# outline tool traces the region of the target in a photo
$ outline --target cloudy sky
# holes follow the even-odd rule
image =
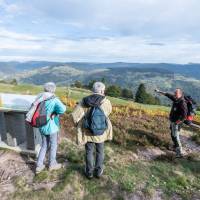
[[[177,63],[200,62],[200,0],[0,0],[0,60],[16,60],[20,61],[35,60],[68,61],[111,62],[123,61],[128,62],[166,62]]]

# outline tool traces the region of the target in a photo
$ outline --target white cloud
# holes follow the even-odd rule
[[[4,0],[0,0],[0,6],[3,11],[7,14],[15,14],[13,15],[20,14],[24,9],[24,7],[22,6],[23,5],[16,2],[17,3],[8,3],[8,2]]]
[[[7,30],[7,29],[0,27],[0,38],[7,38],[16,40],[29,41],[35,40],[39,40],[39,38],[33,35],[29,34],[19,33]]]
[[[16,4],[10,4],[5,7],[5,11],[8,13],[15,13],[13,14],[20,13],[22,11],[22,7],[21,7]]]
[[[65,61],[69,60],[80,61],[100,61],[111,62],[118,61],[141,62],[178,62],[182,63],[193,62],[200,62],[199,52],[200,31],[199,27],[200,15],[200,0],[108,0],[84,0],[86,1],[78,0],[35,0],[30,2],[25,0],[15,1],[15,3],[8,3],[8,1],[0,0],[0,7],[3,11],[0,17],[0,24],[5,27],[0,27],[0,49],[1,53],[0,59],[6,58],[10,59],[14,58],[38,60],[36,59],[60,60]]]
[[[198,27],[198,23],[200,19],[200,11],[199,13],[200,4],[199,0],[144,0],[101,0],[103,1],[95,0],[84,0],[86,1],[78,0],[74,1],[68,0],[60,0],[56,1],[50,0],[48,2],[35,0],[32,4],[32,13],[37,9],[37,14],[46,19],[51,20],[55,20],[64,22],[67,24],[82,24],[78,28],[84,27],[90,30],[99,29],[99,27],[107,27],[112,34],[131,35],[135,35],[139,34],[160,36],[164,35],[185,34],[194,32],[197,32]]]
[[[0,60],[7,59],[14,59],[27,60],[31,59],[36,60],[44,60],[71,61],[114,62],[118,61],[133,62],[176,62],[181,63],[196,62],[200,62],[200,57],[198,53],[200,50],[200,44],[187,38],[176,40],[155,40],[149,37],[127,36],[109,37],[105,38],[85,39],[73,40],[60,38],[39,36],[35,37],[27,34],[21,34],[4,30],[4,34],[0,34],[0,44],[1,42],[0,51],[1,53]],[[153,44],[163,44],[161,45],[151,45]]]
[[[6,3],[5,0],[0,0],[0,6],[3,7],[7,4]]]

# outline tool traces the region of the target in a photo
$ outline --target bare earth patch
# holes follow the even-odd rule
[[[184,149],[188,155],[188,153],[200,153],[200,145],[196,144],[193,140],[192,142],[191,136],[195,133],[191,132],[193,131],[183,130],[181,135],[180,138],[182,142]]]
[[[32,170],[33,165],[29,163],[25,159],[23,156],[14,152],[3,150],[1,150],[0,153],[0,199],[6,199],[6,197],[9,193],[13,193],[15,190],[14,184],[13,184],[16,177],[22,176],[22,175],[26,177],[28,182],[32,182],[33,180],[34,174]]]
[[[161,155],[166,155],[166,152],[165,152],[159,148],[157,147],[152,147],[148,148],[139,148],[137,151],[138,159],[141,160],[154,160],[158,157],[163,156]]]

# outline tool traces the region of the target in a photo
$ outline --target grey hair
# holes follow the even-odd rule
[[[178,90],[182,93],[180,94],[184,94],[183,89],[181,88],[176,88],[176,90]]]
[[[44,91],[46,92],[55,93],[56,89],[56,87],[55,83],[51,82],[47,82],[49,83],[45,83],[44,86]]]
[[[101,82],[95,82],[93,85],[93,92],[95,93],[99,93],[100,94],[104,93],[105,89],[105,84]]]

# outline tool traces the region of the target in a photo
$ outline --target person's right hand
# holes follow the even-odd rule
[[[52,119],[54,119],[55,116],[57,116],[57,113],[53,112],[50,117]]]

